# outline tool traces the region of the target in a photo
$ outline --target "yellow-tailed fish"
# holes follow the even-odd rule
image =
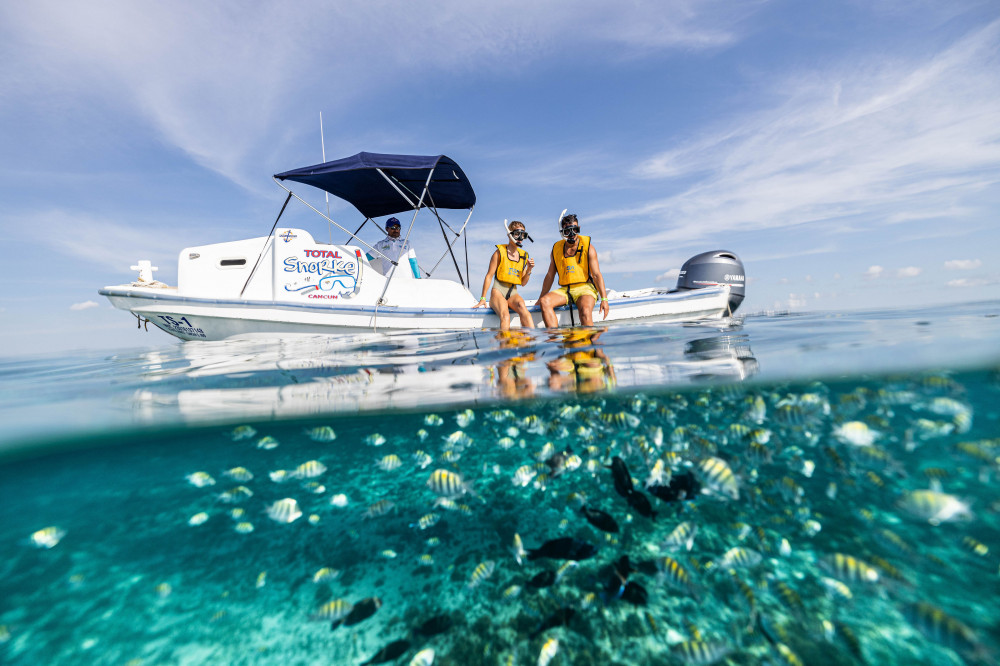
[[[688,640],[673,646],[671,650],[672,654],[686,664],[693,666],[706,666],[718,662],[731,653],[732,648],[721,642],[710,642],[695,640]]]
[[[233,441],[237,441],[249,439],[255,436],[257,431],[249,425],[243,425],[235,428],[231,433],[231,437]]]
[[[870,446],[878,439],[879,433],[870,429],[866,423],[859,421],[851,421],[841,424],[835,427],[832,432],[833,436],[842,443],[857,446]]]
[[[695,536],[697,532],[697,525],[693,523],[685,521],[677,525],[664,542],[662,547],[669,550],[675,550],[684,549],[688,551],[692,549]]]
[[[339,570],[329,567],[323,567],[315,572],[312,578],[312,582],[318,584],[328,582],[334,580],[339,577],[341,572]]]
[[[199,471],[188,475],[185,477],[190,484],[199,487],[203,487],[215,485],[215,480],[207,472]]]
[[[698,464],[697,468],[704,480],[705,486],[713,493],[735,500],[739,500],[739,491],[737,479],[727,463],[718,457],[709,457]]]
[[[326,603],[322,606],[312,615],[312,619],[337,622],[347,617],[353,609],[353,605],[345,599],[336,599]]]
[[[379,468],[384,471],[392,471],[397,469],[402,466],[402,462],[398,455],[394,454],[390,454],[383,457],[376,463]]]
[[[549,638],[543,645],[540,652],[537,663],[537,666],[548,666],[559,650],[559,641],[555,638]]]
[[[959,520],[970,519],[972,515],[968,504],[952,495],[933,490],[917,490],[904,494],[899,503],[899,507],[916,517],[926,521],[933,525]]]
[[[434,513],[429,513],[418,519],[417,523],[411,524],[411,527],[417,527],[422,530],[428,529],[436,524],[440,519],[440,514]]]
[[[533,480],[537,473],[532,465],[523,465],[517,469],[512,479],[512,484],[516,486],[525,487]]]
[[[50,526],[36,531],[30,535],[29,540],[32,545],[38,548],[50,549],[57,545],[66,534],[66,530],[55,526]]]
[[[387,441],[385,437],[378,433],[373,433],[363,438],[363,442],[365,445],[378,447],[384,445]]]
[[[383,516],[389,513],[395,506],[394,502],[384,499],[376,502],[368,507],[368,509],[365,514],[365,518],[371,518]]]
[[[527,555],[526,551],[524,548],[523,543],[519,534],[515,533],[513,540],[512,550],[516,561],[520,565],[522,564]]]
[[[312,478],[318,477],[327,471],[327,467],[322,463],[316,460],[311,460],[299,465],[294,472],[294,476],[299,479]]]
[[[427,486],[436,494],[442,497],[453,498],[470,491],[459,475],[446,469],[435,469],[427,480]]]
[[[279,442],[275,437],[271,436],[266,436],[257,441],[256,448],[264,450],[271,450],[279,446]]]
[[[306,430],[307,436],[314,441],[319,442],[330,442],[336,440],[336,434],[332,427],[328,426],[319,426]]]
[[[220,502],[231,504],[243,502],[253,496],[253,492],[245,486],[241,485],[219,494],[217,498]]]
[[[487,560],[477,565],[470,577],[467,587],[469,589],[475,588],[492,575],[495,569],[496,565],[495,561]]]
[[[430,666],[433,664],[435,657],[435,650],[432,648],[426,648],[421,650],[413,657],[409,663],[409,666]]]
[[[291,523],[303,515],[296,500],[292,498],[284,498],[273,503],[267,509],[267,513],[268,517],[277,522],[286,523]]]
[[[247,482],[253,479],[254,477],[250,471],[243,467],[234,467],[224,472],[224,475],[241,483]]]

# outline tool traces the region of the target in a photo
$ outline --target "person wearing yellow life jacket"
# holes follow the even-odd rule
[[[525,238],[533,241],[527,233],[525,225],[516,219],[507,226],[508,243],[501,245],[497,245],[484,280],[481,299],[474,307],[482,307],[487,304],[500,317],[500,330],[507,331],[510,327],[510,310],[514,310],[519,315],[522,328],[534,328],[534,324],[523,298],[518,292],[518,286],[527,286],[535,262],[521,246]]]
[[[579,235],[580,227],[576,214],[562,216],[559,228],[564,239],[556,242],[552,250],[549,267],[541,288],[541,294],[538,301],[546,328],[553,328],[559,324],[554,309],[573,301],[579,313],[581,326],[593,326],[593,310],[599,296],[601,301],[600,308],[604,320],[608,316],[610,309],[603,277],[599,269],[597,253],[592,244],[589,236]],[[560,286],[552,291],[548,291],[557,275]]]

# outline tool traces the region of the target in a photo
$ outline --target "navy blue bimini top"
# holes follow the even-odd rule
[[[274,175],[278,179],[299,182],[319,188],[349,202],[368,218],[373,218],[413,210],[413,206],[379,173],[379,169],[387,176],[415,202],[419,200],[429,174],[434,171],[422,207],[432,207],[447,209],[467,209],[475,206],[476,196],[469,180],[456,162],[444,155],[430,156],[396,155],[361,152],[353,156],[312,166],[297,169]]]

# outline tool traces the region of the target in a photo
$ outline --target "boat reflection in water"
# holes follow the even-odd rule
[[[574,393],[587,394],[655,386],[659,388],[709,381],[738,382],[757,373],[757,362],[751,353],[748,336],[731,327],[671,327],[574,328],[553,334],[545,331],[475,331],[317,336],[185,343],[176,351],[144,354],[146,384],[133,394],[134,418],[144,425],[180,420],[189,423],[214,423],[239,418],[295,418],[321,414],[408,409],[460,404],[476,404]]]

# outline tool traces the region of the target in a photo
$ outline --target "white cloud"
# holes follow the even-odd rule
[[[944,262],[944,268],[948,270],[972,270],[980,267],[982,263],[980,259],[967,259],[965,260],[949,260]]]
[[[651,157],[635,168],[633,176],[656,181],[676,193],[618,210],[607,210],[590,219],[662,223],[663,232],[641,240],[644,245],[676,246],[731,231],[747,232],[823,222],[826,231],[868,232],[874,226],[927,217],[927,211],[949,215],[952,233],[958,233],[963,217],[982,208],[965,202],[1000,181],[1000,78],[994,74],[1000,67],[1000,21],[996,21],[922,60],[888,59],[841,62],[829,68],[807,72],[778,81],[771,94],[779,101],[770,108],[725,118],[715,131],[704,131],[690,140]],[[634,241],[624,252],[634,254],[640,245]]]
[[[866,279],[876,279],[880,277],[884,272],[883,266],[873,265],[863,274]]]
[[[901,268],[897,270],[897,277],[903,278],[907,278],[919,276],[922,271],[922,269],[918,267],[909,266],[911,267],[907,267]]]
[[[99,307],[99,305],[96,301],[88,300],[83,302],[73,304],[70,306],[70,310],[75,311],[80,311],[89,309]]]
[[[131,266],[139,259],[150,259],[156,267],[175,266],[178,249],[185,245],[185,239],[176,231],[171,231],[169,227],[177,225],[151,223],[143,226],[121,224],[114,221],[66,211],[53,209],[30,216],[19,216],[18,222],[29,228],[46,229],[46,233],[38,237],[40,242],[62,253],[120,273],[124,276],[132,276]]]
[[[680,268],[672,268],[667,271],[655,277],[654,281],[658,283],[669,280],[676,280],[680,272]]]
[[[1000,278],[997,278],[962,278],[949,281],[945,284],[949,287],[979,287],[1000,284]]]
[[[335,90],[326,127],[336,127],[337,114],[367,96],[389,99],[402,83],[418,78],[430,86],[439,73],[516,74],[540,61],[574,57],[577,48],[585,48],[594,56],[621,60],[664,49],[691,51],[721,48],[738,40],[741,22],[762,3],[745,3],[746,9],[734,10],[725,0],[637,0],[627,10],[598,0],[537,3],[533,0],[510,0],[499,3],[469,3],[464,0],[441,0],[431,12],[419,4],[362,0],[239,3],[238,7],[184,0],[167,3],[135,3],[128,0],[109,0],[81,5],[50,0],[0,5],[0,40],[17,52],[21,71],[0,70],[0,103],[27,92],[55,96],[70,92],[99,98],[111,108],[130,110],[197,163],[241,184],[250,183],[249,170],[259,156],[270,156],[294,135],[274,118],[303,118],[302,101],[323,85]]]

